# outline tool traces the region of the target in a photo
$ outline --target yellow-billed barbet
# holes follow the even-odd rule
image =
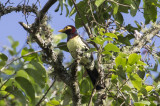
[[[69,51],[74,59],[77,59],[78,54],[80,56],[82,56],[80,62],[80,64],[82,64],[86,70],[94,86],[96,84],[96,80],[97,80],[99,75],[94,63],[94,61],[92,53],[87,53],[86,51],[90,50],[89,49],[89,47],[87,43],[79,36],[75,27],[71,25],[66,26],[64,29],[62,29],[58,31],[66,34],[67,34],[67,47]],[[97,90],[103,89],[105,87],[99,84],[97,84],[96,87]]]

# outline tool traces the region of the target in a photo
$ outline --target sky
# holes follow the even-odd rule
[[[13,12],[11,13],[1,17],[0,20],[0,52],[2,52],[2,51],[1,47],[5,45],[5,46],[9,47],[10,46],[9,39],[8,41],[7,36],[11,36],[15,39],[13,40],[19,41],[20,45],[19,44],[17,52],[18,51],[20,50],[25,46],[23,45],[27,46],[26,42],[27,36],[27,32],[20,26],[18,22],[22,22],[26,23],[25,18],[25,17],[21,12],[17,13],[15,12]],[[50,26],[54,29],[54,35],[59,34],[58,30],[63,28],[67,25],[75,25],[73,19],[74,21],[74,16],[70,18],[65,16],[66,14],[65,8],[64,7],[63,13],[64,14],[60,15],[60,11],[56,12],[54,12],[58,4],[58,2],[57,2],[50,8],[47,14],[50,16],[51,16],[51,21],[49,22]],[[135,17],[131,17],[130,14],[123,14],[125,23],[125,25],[130,24],[136,26],[134,22],[134,20],[138,20],[138,22],[144,22],[143,14],[139,12]],[[30,15],[28,19],[27,19],[30,25],[31,24],[34,22],[35,17]],[[42,8],[44,4],[45,4],[47,0],[40,0],[41,6]],[[83,33],[85,31],[84,28],[80,28],[79,30],[78,28],[78,32]],[[10,0],[15,3],[14,6],[18,4],[16,3],[19,3],[19,1],[15,0]],[[36,1],[34,0],[30,0],[29,3],[30,4],[34,3]],[[38,49],[38,45],[34,45],[36,49],[37,47]],[[2,3],[4,2],[6,1],[2,1]],[[157,45],[159,44],[160,45],[158,42]],[[142,7],[142,4],[141,5]]]

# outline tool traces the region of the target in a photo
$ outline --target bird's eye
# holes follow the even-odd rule
[[[67,30],[72,29],[71,27],[67,26],[63,29]]]

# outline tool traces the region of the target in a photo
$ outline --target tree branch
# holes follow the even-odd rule
[[[97,85],[95,85],[92,91],[89,101],[88,106],[92,106],[92,100],[96,92],[96,88],[95,90],[96,86]]]
[[[73,105],[76,106],[80,106],[81,102],[80,93],[79,87],[77,79],[77,68],[78,64],[77,61],[73,68],[71,75],[68,73],[66,72],[68,72],[64,67],[62,63],[62,56],[59,52],[59,54],[56,54],[54,51],[54,47],[52,43],[53,39],[52,38],[53,35],[50,29],[47,24],[45,19],[45,15],[48,10],[57,0],[49,0],[46,4],[38,14],[39,14],[36,19],[34,23],[29,27],[23,23],[22,22],[20,23],[27,32],[28,30],[30,34],[38,44],[43,50],[46,54],[46,59],[48,60],[48,64],[50,64],[54,69],[54,74],[60,79],[67,85],[71,88],[73,96],[72,95]],[[45,33],[45,38],[42,38],[40,33],[42,32]],[[47,29],[49,30],[44,30]]]
[[[55,81],[55,77],[54,80],[46,92],[39,101],[36,105],[36,106],[40,106],[41,102],[43,102],[44,99],[50,90],[53,86],[56,80]]]
[[[33,24],[34,32],[32,33],[36,33],[38,28],[39,28],[39,25],[42,20],[44,17],[46,13],[50,8],[57,0],[48,0],[48,1],[44,6],[40,12],[39,11],[38,16]]]
[[[11,7],[13,6],[4,7],[6,6],[0,3],[0,17],[9,13],[14,12],[12,11],[18,12],[22,11],[22,13],[31,12],[37,15],[38,11],[38,9],[36,5],[29,6],[27,5],[19,5],[16,7]]]
[[[155,36],[156,36],[156,35],[160,30],[160,24],[153,24],[151,28],[144,32],[143,36],[140,38],[135,40],[133,46],[130,48],[128,52],[131,53],[136,53],[140,52],[141,49],[149,42],[150,42],[151,39]],[[127,52],[126,50],[125,52]]]
[[[78,57],[74,62],[72,65],[71,69],[71,73],[72,77],[71,76],[72,80],[71,78],[71,83],[70,87],[72,91],[72,96],[73,106],[81,106],[81,101],[80,90],[77,78],[78,66],[80,61],[79,57],[80,59],[79,55]]]

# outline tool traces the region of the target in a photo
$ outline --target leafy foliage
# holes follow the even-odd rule
[[[54,12],[58,12],[60,9],[60,14],[63,14],[65,9],[66,17],[74,17],[75,21],[75,25],[77,29],[86,25],[91,31],[93,36],[88,39],[93,44],[97,45],[97,47],[93,47],[86,52],[90,53],[93,52],[97,62],[97,66],[103,69],[105,78],[108,82],[106,83],[107,89],[105,89],[106,98],[102,100],[104,104],[114,106],[124,105],[145,106],[154,106],[159,105],[160,86],[159,83],[160,74],[158,71],[160,57],[159,53],[155,53],[155,49],[159,49],[155,44],[155,42],[148,42],[152,39],[145,39],[140,36],[141,41],[147,40],[145,44],[138,51],[134,52],[132,49],[142,42],[136,42],[138,37],[135,36],[135,31],[142,32],[144,37],[148,33],[152,33],[152,30],[143,31],[145,25],[148,25],[151,26],[150,22],[156,22],[159,8],[159,2],[156,0],[84,0],[74,3],[76,0],[58,0],[58,5]],[[67,106],[72,105],[73,101],[72,97],[73,93],[70,87],[62,82],[59,78],[56,77],[52,80],[55,71],[54,67],[47,65],[51,61],[46,59],[46,55],[40,52],[34,52],[37,51],[31,47],[35,44],[31,43],[29,47],[24,47],[21,51],[21,55],[17,50],[20,41],[15,41],[10,35],[7,39],[11,42],[11,46],[7,53],[0,53],[0,69],[5,69],[0,72],[0,105],[27,106],[25,105],[34,106],[42,99],[43,100],[41,104],[45,106],[58,106],[62,105]],[[91,98],[93,91],[93,86],[83,67],[81,65],[77,73],[78,87],[80,88],[81,102],[82,105],[88,105],[90,99],[92,99],[91,104],[96,103],[99,93],[96,92]],[[65,42],[60,42],[67,37],[63,33],[52,37],[54,41],[50,43],[55,46],[55,54],[68,52],[68,50]],[[134,17],[140,13],[143,13],[145,24],[140,25],[138,20],[134,22],[137,26],[130,25],[132,24],[125,25],[125,13],[131,17]],[[56,61],[61,61],[66,66],[72,62],[67,57],[67,62],[62,61],[63,59]],[[157,77],[153,77],[152,71],[157,72]],[[55,81],[54,86],[50,88],[50,84],[53,80]],[[147,84],[149,78],[154,82]],[[71,74],[72,72],[67,68],[67,73]],[[10,63],[10,57],[13,57],[12,61]],[[18,56],[23,58],[14,59]],[[143,10],[141,10],[140,6],[143,6]],[[30,55],[24,56],[29,53],[31,53]],[[43,97],[45,93],[45,100]],[[44,39],[45,35],[41,38]]]

